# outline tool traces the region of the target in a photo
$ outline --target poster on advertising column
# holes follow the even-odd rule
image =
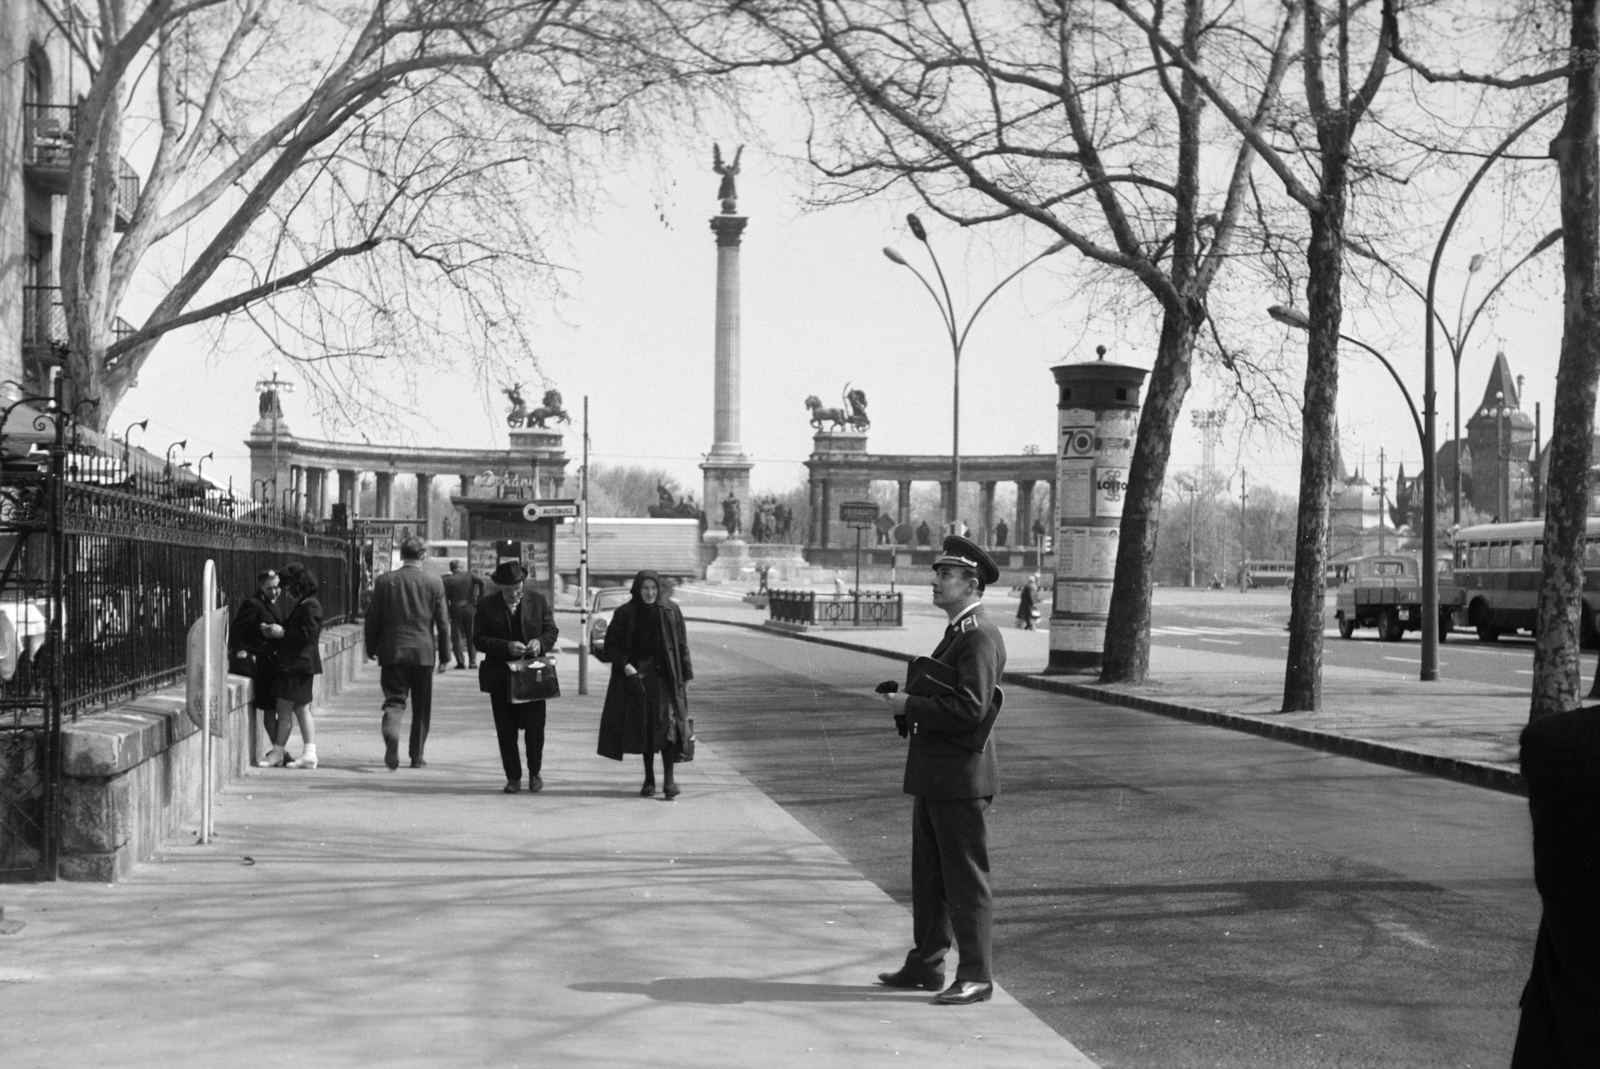
[[[1093,462],[1088,460],[1063,460],[1059,464],[1058,497],[1058,508],[1061,516],[1069,518],[1089,518],[1093,516]]]
[[[1097,528],[1063,525],[1059,528],[1057,542],[1059,550],[1058,574],[1070,578],[1111,580],[1114,576],[1119,532],[1117,528]]]
[[[1120,518],[1123,513],[1128,468],[1122,467],[1115,467],[1097,463],[1094,472],[1093,488],[1094,492],[1094,516],[1105,518]]]
[[[1131,463],[1137,427],[1137,413],[1129,410],[1111,410],[1100,413],[1097,428],[1096,453],[1100,463],[1112,466],[1127,468]]]

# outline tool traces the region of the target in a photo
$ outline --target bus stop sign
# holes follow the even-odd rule
[[[873,526],[879,514],[879,507],[877,503],[872,501],[841,502],[839,515],[840,521],[852,527],[859,528],[869,528]]]

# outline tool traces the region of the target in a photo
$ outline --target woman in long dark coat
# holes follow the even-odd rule
[[[313,574],[298,562],[286,566],[281,573],[285,591],[297,601],[281,629],[281,635],[276,644],[276,691],[279,725],[272,756],[276,755],[286,767],[314,769],[318,766],[312,705],[314,693],[314,676],[324,671],[320,655],[321,605],[316,596],[318,584]],[[283,761],[291,729],[297,719],[304,746],[300,757],[292,761]]]
[[[646,774],[640,795],[650,798],[655,793],[654,753],[662,753],[663,795],[669,800],[681,793],[674,779],[673,764],[688,736],[686,683],[694,678],[681,609],[666,596],[659,576],[651,570],[640,571],[633,581],[630,600],[617,609],[608,628],[601,658],[613,667],[601,718],[597,753],[620,762],[626,753],[641,753]]]
[[[241,602],[229,629],[230,671],[251,677],[254,685],[252,707],[260,711],[262,728],[269,740],[275,740],[277,731],[276,703],[273,684],[274,667],[271,658],[275,643],[269,629],[283,624],[293,606],[287,598],[280,595],[279,578],[275,570],[267,569],[258,574],[258,590]]]

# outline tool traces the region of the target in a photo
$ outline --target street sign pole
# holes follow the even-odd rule
[[[858,599],[861,591],[860,573],[861,575],[861,554],[862,536],[863,528],[859,526],[856,527],[855,582],[855,593]]]
[[[581,495],[579,517],[579,595],[580,629],[578,641],[579,671],[579,695],[588,695],[589,641],[588,562],[588,504],[589,482],[588,458],[589,444],[588,417],[588,397],[584,396],[583,405],[583,431],[581,481]]]

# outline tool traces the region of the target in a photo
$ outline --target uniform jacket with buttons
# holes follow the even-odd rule
[[[981,604],[949,626],[931,658],[955,667],[958,683],[953,691],[935,696],[909,695],[903,707],[911,735],[903,787],[905,793],[932,799],[950,800],[989,797],[1000,792],[993,734],[980,753],[963,746],[956,739],[968,739],[984,720],[1005,665],[1006,651],[1000,632],[988,619]]]

